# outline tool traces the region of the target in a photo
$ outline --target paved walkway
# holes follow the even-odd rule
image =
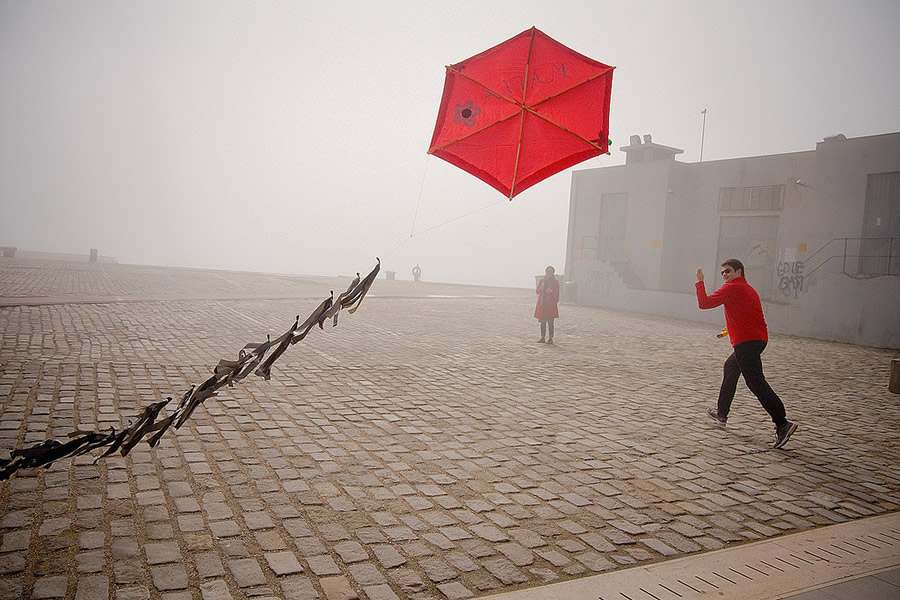
[[[765,355],[768,377],[801,427],[783,451],[770,450],[774,428],[742,385],[727,429],[708,423],[702,411],[713,402],[727,345],[710,325],[563,305],[555,346],[538,345],[532,291],[379,280],[355,314],[342,314],[339,328],[315,331],[276,362],[270,382],[255,377],[208,400],[179,431],[168,433],[154,450],[141,443],[125,458],[66,460],[0,484],[0,600],[19,598],[214,600],[231,598],[366,599],[482,597],[625,573],[629,567],[652,568],[768,540],[777,542],[839,523],[862,524],[900,509],[900,410],[887,388],[892,351],[774,335]],[[280,334],[348,278],[300,277],[144,267],[0,259],[0,452],[81,430],[121,427],[145,406],[204,381],[220,358],[233,358],[244,344]]]

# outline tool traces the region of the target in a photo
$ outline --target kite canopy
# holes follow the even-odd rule
[[[613,67],[597,62],[559,43],[537,29],[532,28],[492,48],[459,63],[447,67],[442,100],[433,137],[428,152],[471,173],[510,198],[557,172],[608,151],[609,113]]]

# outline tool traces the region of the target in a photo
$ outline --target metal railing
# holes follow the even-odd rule
[[[846,237],[832,239],[807,258],[804,262],[808,265],[812,264],[814,258],[821,254],[821,262],[804,274],[807,277],[826,264],[835,259],[840,259],[842,263],[842,273],[851,276],[869,276],[900,275],[900,237]],[[831,254],[827,256],[829,250]]]

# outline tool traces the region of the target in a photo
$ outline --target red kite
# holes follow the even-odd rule
[[[532,28],[484,52],[446,68],[445,86],[433,138],[428,152],[474,175],[510,198],[548,177],[592,157],[608,152],[609,114],[613,67],[597,62],[559,43],[537,29]]]

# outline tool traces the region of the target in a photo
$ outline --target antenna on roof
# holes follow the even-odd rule
[[[702,162],[703,158],[703,151],[705,136],[705,127],[707,110],[705,107],[701,112],[703,117],[702,124],[701,142],[700,157],[699,162],[703,163]]]

